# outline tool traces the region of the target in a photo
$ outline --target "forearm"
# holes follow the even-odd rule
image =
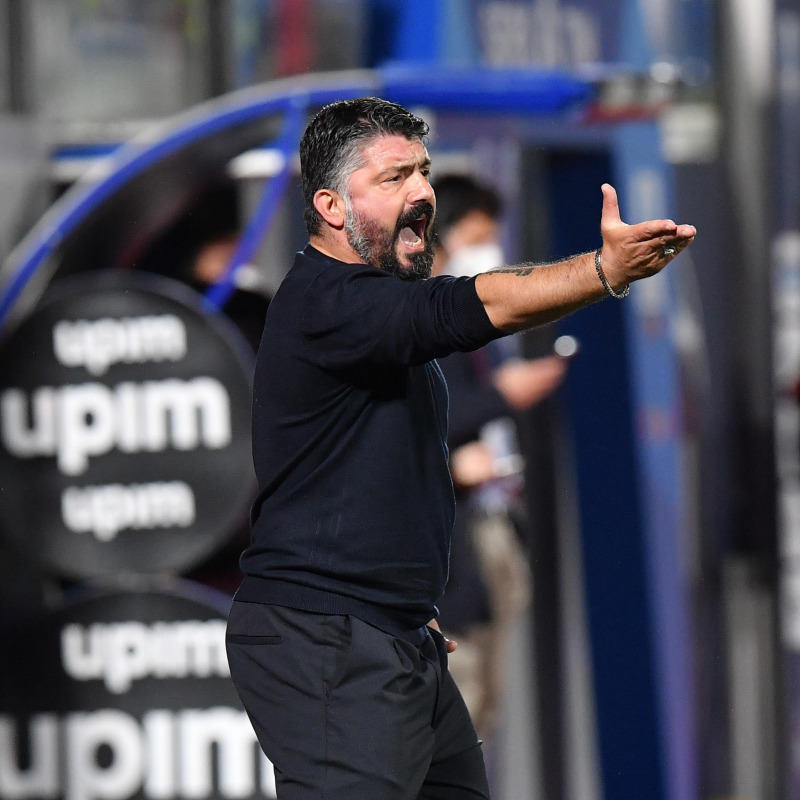
[[[629,226],[620,219],[616,191],[609,184],[603,184],[603,208],[601,218],[602,256],[595,265],[595,253],[584,254],[552,264],[539,266],[527,265],[502,269],[477,276],[475,284],[478,295],[493,325],[500,330],[511,332],[551,322],[610,294],[619,297],[625,297],[624,287],[633,282],[656,274],[693,241],[697,230],[691,225],[678,225],[671,220],[653,220]]]
[[[478,275],[476,279],[476,290],[493,325],[507,333],[546,324],[607,296],[594,265],[594,251],[551,264],[509,267]]]

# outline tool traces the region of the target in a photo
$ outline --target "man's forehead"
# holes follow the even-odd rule
[[[427,150],[421,140],[417,138],[409,139],[401,135],[382,135],[373,138],[366,143],[362,151],[365,166],[374,166],[380,169],[397,164],[414,163],[422,164],[431,162]]]

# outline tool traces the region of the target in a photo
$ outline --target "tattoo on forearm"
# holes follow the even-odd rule
[[[538,268],[551,266],[576,259],[579,255],[574,255],[559,259],[552,262],[544,263],[524,263],[516,265],[503,266],[490,270],[490,272],[498,273],[511,274],[521,277],[524,277],[529,275]]]
[[[530,264],[521,264],[514,266],[505,266],[492,269],[491,272],[496,273],[513,274],[522,277],[529,275],[536,269],[536,265]]]

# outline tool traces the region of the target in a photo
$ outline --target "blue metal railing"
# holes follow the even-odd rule
[[[272,116],[285,117],[284,128],[276,148],[284,155],[284,168],[270,180],[219,287],[210,290],[209,301],[220,306],[228,296],[237,267],[252,255],[279,206],[307,111],[334,101],[374,94],[407,105],[421,105],[437,110],[524,115],[558,115],[591,101],[595,91],[591,83],[563,72],[524,70],[465,70],[452,68],[388,66],[381,70],[332,73],[288,79],[233,93],[156,126],[110,154],[110,170],[96,181],[70,190],[57,202],[12,252],[0,273],[0,331],[6,326],[9,316],[36,273],[53,259],[91,214],[145,172],[174,153],[209,138]]]

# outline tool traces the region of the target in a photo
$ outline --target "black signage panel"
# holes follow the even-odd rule
[[[171,573],[186,570],[216,550],[245,519],[254,485],[250,440],[252,352],[227,318],[204,308],[202,298],[181,284],[157,276],[113,270],[67,279],[53,285],[35,311],[3,342],[0,352],[0,527],[3,534],[50,569],[76,579],[120,573]]]
[[[114,592],[93,594],[26,625],[23,629],[0,632],[0,800],[127,800],[131,798],[216,800],[274,798],[274,769],[262,753],[230,679],[224,645],[225,609],[216,603],[217,594],[198,588],[196,596],[178,591]]]

